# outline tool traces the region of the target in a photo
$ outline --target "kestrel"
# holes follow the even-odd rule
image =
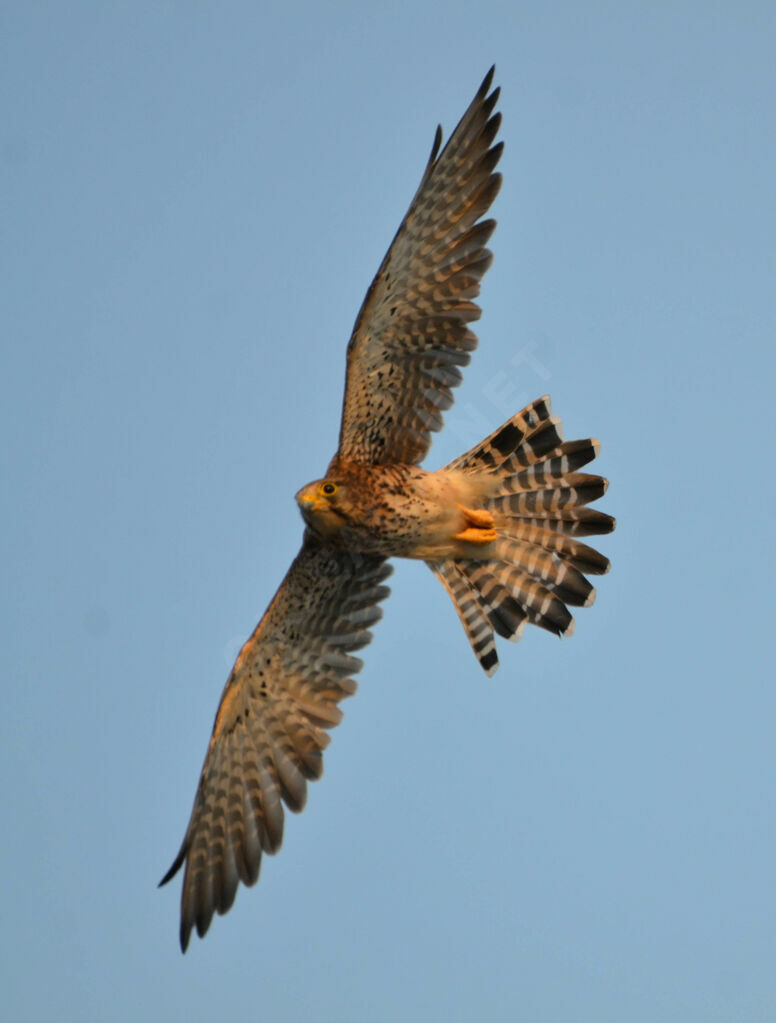
[[[306,526],[300,551],[257,628],[241,650],[223,691],[183,844],[162,885],[184,867],[179,943],[185,952],[193,926],[203,937],[214,915],[230,909],[240,881],[251,886],[258,878],[262,852],[275,853],[281,844],[285,805],[294,812],[304,807],[308,780],[320,778],[329,729],[341,721],[340,700],[354,693],[362,661],[353,653],[371,642],[371,627],[379,620],[392,556],[424,560],[450,595],[476,657],[489,676],[498,666],[494,634],[517,641],[527,621],[558,635],[570,635],[575,622],[567,606],[590,606],[596,593],[584,574],[605,574],[610,561],[577,538],[612,531],[614,518],[587,506],[605,493],[607,480],[577,471],[596,457],[600,447],[594,439],[565,442],[548,397],[538,399],[465,454],[434,473],[419,468],[457,387],[478,341],[468,325],[481,315],[474,301],[493,256],[486,247],[496,221],[484,218],[499,190],[501,178],[495,171],[504,144],[494,142],[500,123],[492,68],[442,151],[439,127],[420,185],[361,307],[347,350],[347,371],[339,447],[323,478],[302,488],[296,496]]]

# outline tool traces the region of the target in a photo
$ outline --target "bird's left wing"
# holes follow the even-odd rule
[[[352,677],[363,665],[352,652],[371,642],[370,628],[383,614],[377,605],[390,593],[384,582],[392,570],[384,559],[334,551],[307,535],[300,551],[259,625],[240,653],[222,695],[185,838],[176,859],[160,884],[167,883],[185,863],[181,905],[180,942],[185,952],[193,926],[203,937],[215,912],[225,913],[234,901],[239,881],[251,886],[257,880],[262,852],[275,853],[281,844],[284,816],[282,803],[295,812],[303,809],[308,779],[321,777],[322,751],[330,740],[325,730],[339,723],[342,715],[337,702],[356,691]]]
[[[499,190],[501,177],[494,172],[503,144],[493,144],[501,116],[493,111],[500,90],[491,90],[492,68],[440,154],[441,128],[438,132],[420,186],[362,305],[348,346],[346,383],[338,456],[367,464],[418,463],[430,446],[430,433],[442,427],[441,412],[453,405],[452,391],[462,380],[459,367],[466,366],[478,340],[467,324],[479,318],[480,310],[475,302],[481,279],[493,260],[486,244],[495,227],[495,220],[482,220]]]

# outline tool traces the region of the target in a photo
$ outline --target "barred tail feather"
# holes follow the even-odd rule
[[[584,507],[562,509],[555,512],[552,518],[528,516],[521,516],[518,521],[524,526],[528,525],[551,530],[558,534],[570,536],[586,536],[607,534],[613,531],[616,525],[616,520],[608,514],[592,509]]]
[[[488,675],[498,667],[494,633],[513,640],[519,639],[527,621],[563,637],[572,634],[575,622],[567,606],[591,606],[597,593],[584,574],[599,575],[609,571],[609,559],[576,537],[610,533],[616,527],[613,517],[586,506],[604,495],[609,482],[601,477],[577,471],[597,457],[601,447],[596,439],[564,442],[560,420],[551,414],[550,397],[543,397],[525,408],[487,438],[448,465],[448,469],[497,481],[495,486],[489,485],[480,507],[492,514],[497,536],[482,553],[482,558],[462,558],[429,564],[450,595],[475,653]]]
[[[549,396],[544,396],[528,406],[469,451],[460,456],[447,465],[447,469],[498,471],[504,470],[515,471],[519,467],[533,464],[562,443],[560,419],[551,415],[551,405]]]
[[[490,622],[497,634],[504,638],[517,641],[521,635],[528,616],[527,609],[523,607],[499,573],[492,570],[490,562],[458,562],[459,568],[472,587],[481,597]]]
[[[583,572],[596,575],[606,574],[610,568],[610,560],[591,547],[572,539],[557,527],[558,520],[548,519],[523,519],[510,522],[509,533],[510,537],[517,541],[524,541],[533,547],[537,546],[561,556],[565,563]],[[611,527],[596,529],[597,533],[610,532],[614,521],[602,513],[597,513],[604,521],[603,525],[608,526],[611,521]]]
[[[487,610],[479,594],[473,585],[455,562],[447,561],[430,565],[433,571],[451,597],[471,646],[482,667],[489,676],[495,673],[499,663],[494,637]]]
[[[575,606],[590,606],[595,598],[595,589],[578,569],[542,547],[511,536],[503,531],[495,545],[498,554],[504,562],[510,564],[525,577],[535,579],[557,595],[566,603]]]

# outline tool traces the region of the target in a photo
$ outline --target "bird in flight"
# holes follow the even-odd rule
[[[489,676],[499,666],[494,634],[516,641],[528,622],[561,636],[570,635],[575,623],[568,606],[590,606],[596,593],[585,575],[606,573],[610,561],[578,538],[612,531],[615,519],[588,506],[606,492],[606,479],[577,471],[598,455],[597,440],[565,441],[547,396],[533,402],[469,451],[434,473],[419,468],[478,341],[468,325],[481,316],[475,300],[492,255],[487,246],[496,222],[485,218],[502,180],[495,170],[504,144],[494,142],[500,123],[492,67],[444,148],[439,127],[416,194],[367,293],[350,338],[339,444],[324,477],[303,487],[295,496],[305,523],[302,547],[260,622],[240,652],[222,694],[184,840],[161,886],[184,867],[179,944],[185,953],[193,927],[203,937],[215,913],[224,914],[233,904],[239,883],[256,883],[263,853],[275,853],[281,844],[285,809],[302,810],[309,780],[320,778],[329,729],[343,718],[338,702],[354,693],[362,661],[353,653],[367,645],[386,596],[391,556],[424,560],[451,597],[476,658]]]

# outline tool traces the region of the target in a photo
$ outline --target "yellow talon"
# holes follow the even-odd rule
[[[455,535],[454,539],[467,542],[481,544],[487,544],[497,539],[497,531],[493,528],[484,528],[475,526],[466,528],[461,532]]]
[[[464,528],[453,539],[460,541],[484,545],[493,542],[497,537],[493,517],[488,511],[480,509],[471,509],[462,505],[458,505],[464,517]]]
[[[471,509],[459,504],[458,507],[464,514],[467,526],[483,529],[493,529],[494,525],[493,517],[490,512],[482,509]]]

